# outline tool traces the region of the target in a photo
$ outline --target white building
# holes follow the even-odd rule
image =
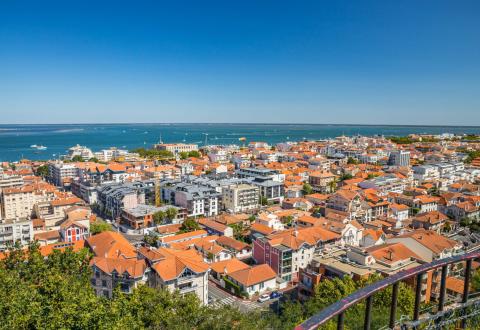
[[[84,160],[88,160],[94,157],[95,156],[91,149],[90,149],[85,146],[81,146],[77,144],[76,146],[69,148],[69,153],[68,151],[67,159],[72,160],[74,157],[79,156]]]
[[[237,184],[222,188],[222,199],[224,208],[228,211],[234,213],[241,213],[246,212],[257,209],[259,206],[260,189],[257,186],[248,184]]]
[[[8,220],[4,220],[0,221],[0,251],[4,251],[8,246],[13,246],[14,242],[19,242],[21,246],[25,246],[31,241],[33,240],[33,225],[31,220],[25,219],[12,219]]]
[[[80,173],[78,168],[74,164],[70,164],[56,161],[58,162],[51,162],[48,164],[49,170],[49,178],[51,182],[57,186],[64,186],[70,183],[74,179],[79,177]]]

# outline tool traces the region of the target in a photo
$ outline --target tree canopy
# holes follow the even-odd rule
[[[93,235],[106,231],[110,231],[112,230],[112,226],[109,223],[101,221],[96,221],[90,225],[90,233]]]
[[[195,219],[191,218],[187,218],[182,224],[180,228],[180,232],[182,233],[189,232],[201,229],[200,226]]]
[[[133,152],[138,153],[140,157],[148,158],[153,159],[169,159],[174,157],[173,153],[167,150],[146,149],[144,148],[138,148],[133,150]]]
[[[43,178],[47,177],[49,173],[48,165],[44,164],[45,165],[42,165],[37,168],[35,173],[37,176],[41,176]]]
[[[76,253],[69,248],[62,252],[57,250],[46,259],[40,253],[36,245],[31,245],[26,253],[19,249],[11,250],[5,260],[0,261],[0,329],[186,329],[268,329],[268,319],[262,318],[259,312],[243,313],[231,306],[211,307],[201,305],[196,295],[181,295],[163,290],[157,290],[142,285],[130,294],[125,294],[116,289],[112,299],[96,296],[90,284],[91,270],[89,265],[90,253],[85,249]]]
[[[195,150],[191,150],[193,151],[185,152],[180,152],[180,158],[182,159],[186,159],[191,157],[194,158],[200,158],[201,156],[200,152]]]

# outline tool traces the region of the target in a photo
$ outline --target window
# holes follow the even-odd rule
[[[103,287],[107,287],[107,281],[106,280],[102,280],[102,285]]]

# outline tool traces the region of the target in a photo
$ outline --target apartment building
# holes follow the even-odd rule
[[[173,144],[156,144],[155,143],[154,148],[158,150],[163,150],[168,151],[176,155],[180,154],[181,152],[185,152],[198,151],[198,145],[194,144],[175,143]]]
[[[259,205],[260,191],[259,187],[251,184],[234,184],[236,185],[231,185],[222,189],[222,200],[223,208],[227,211],[233,213],[238,213],[249,212],[258,209]]]
[[[357,192],[349,190],[340,190],[330,196],[327,200],[326,207],[327,208],[326,212],[328,213],[329,209],[335,212],[343,214],[351,220],[356,220],[366,222],[370,221],[372,218],[372,211],[370,206],[361,195]]]
[[[404,167],[406,167],[410,166],[410,151],[406,150],[395,150],[390,153],[389,158],[389,162],[388,160],[389,165]]]
[[[407,188],[407,184],[406,180],[400,178],[393,174],[377,177],[370,180],[366,180],[358,183],[358,186],[363,189],[372,189],[376,190],[379,196],[385,196],[389,193],[401,193]]]
[[[55,188],[49,184],[43,183],[41,184],[31,184],[13,188],[4,188],[0,195],[0,204],[1,208],[0,215],[4,219],[31,218],[35,204],[46,201],[50,201],[54,199],[54,194]]]
[[[12,188],[19,187],[24,185],[24,180],[22,176],[20,175],[16,175],[0,174],[0,194],[3,189],[8,188]]]
[[[214,216],[218,214],[220,208],[219,206],[221,194],[216,190],[207,186],[202,186],[200,185],[183,182],[181,183],[175,183],[168,185],[162,185],[162,199],[179,207],[186,209],[188,215],[193,217],[198,216]]]
[[[114,219],[120,216],[123,209],[134,209],[140,204],[146,204],[146,200],[149,200],[148,195],[153,194],[154,188],[154,182],[144,181],[146,182],[139,182],[119,184],[111,184],[97,187],[98,198],[97,202],[101,211],[108,216]]]
[[[156,207],[151,205],[139,204],[134,208],[125,208],[122,210],[121,217],[122,221],[127,224],[130,228],[137,229],[141,229],[150,227],[154,225],[154,214],[158,212],[164,212],[164,214],[167,214],[167,210],[171,208],[176,210],[176,215],[172,220],[165,216],[164,222],[167,223],[174,223],[172,224],[182,223],[186,217],[186,210],[173,206],[166,206]]]
[[[48,166],[49,172],[48,178],[50,182],[59,187],[63,187],[68,188],[72,182],[80,176],[79,168],[77,168],[75,164],[65,163],[56,161],[54,162],[49,162]]]
[[[22,246],[26,245],[31,241],[33,241],[33,225],[31,220],[23,218],[14,219],[0,220],[0,251],[6,250],[9,246],[13,246],[17,242]]]
[[[253,257],[258,264],[269,264],[279,277],[288,282],[298,280],[299,269],[306,268],[311,261],[315,253],[323,249],[325,245],[334,244],[340,239],[340,235],[331,231],[318,227],[312,227],[295,230],[296,229],[287,230],[257,238],[253,243]]]

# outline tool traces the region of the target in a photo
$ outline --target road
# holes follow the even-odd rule
[[[211,281],[209,281],[209,297],[213,298],[215,299],[214,306],[227,305],[232,305],[239,308],[240,311],[244,312],[248,312],[254,310],[267,309],[275,300],[268,300],[267,302],[261,303],[254,301],[244,300],[237,297],[227,292],[220,288],[214,283]]]

